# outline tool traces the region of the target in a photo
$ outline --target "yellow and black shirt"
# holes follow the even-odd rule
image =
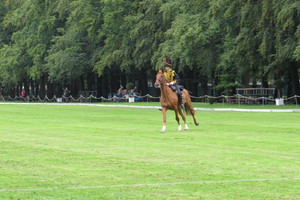
[[[175,71],[171,69],[167,70],[164,70],[164,75],[166,79],[166,80],[169,84],[170,82],[174,82],[174,84],[178,84],[179,78]]]

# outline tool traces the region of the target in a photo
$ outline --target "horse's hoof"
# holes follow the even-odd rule
[[[188,131],[190,129],[184,129],[184,131]]]
[[[160,133],[165,133],[166,131],[165,130],[161,130]]]
[[[178,127],[177,131],[180,132],[182,130],[182,126],[180,125],[178,125]]]
[[[198,122],[194,124],[197,126],[200,124]]]

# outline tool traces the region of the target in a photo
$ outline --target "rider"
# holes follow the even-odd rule
[[[181,94],[179,85],[178,85],[180,80],[178,75],[177,74],[173,69],[172,71],[173,63],[172,65],[172,60],[168,58],[164,58],[163,60],[164,64],[164,75],[166,79],[167,83],[168,86],[172,88],[172,90],[176,91],[178,97],[178,101],[181,108],[185,108],[184,107],[182,103],[182,96]]]

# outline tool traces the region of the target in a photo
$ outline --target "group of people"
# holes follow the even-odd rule
[[[129,90],[123,87],[123,85],[120,85],[120,88],[118,89],[116,97],[121,98],[128,96],[139,96],[140,94],[138,92],[137,87],[136,85],[133,89]]]

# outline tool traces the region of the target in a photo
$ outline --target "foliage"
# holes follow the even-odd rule
[[[261,82],[263,87],[268,87],[270,83],[279,90],[286,84],[291,88],[289,96],[300,93],[299,75],[300,59],[300,2],[293,0],[264,0],[260,1],[246,0],[233,1],[229,0],[135,0],[131,1],[123,0],[23,0],[2,0],[0,6],[0,84],[7,89],[30,84],[55,83],[73,84],[78,81],[77,90],[81,90],[86,82],[91,81],[90,77],[98,77],[98,82],[107,83],[97,88],[100,93],[117,89],[118,84],[112,84],[118,79],[128,79],[123,82],[134,82],[138,79],[145,89],[155,69],[161,68],[163,56],[173,58],[175,70],[184,75],[183,82],[193,82],[195,88],[187,88],[197,93],[197,84],[204,81],[212,83],[224,93],[227,87],[233,88],[238,85],[249,86],[249,82]],[[89,84],[89,90],[95,89],[97,83]],[[184,74],[193,72],[193,76]]]

